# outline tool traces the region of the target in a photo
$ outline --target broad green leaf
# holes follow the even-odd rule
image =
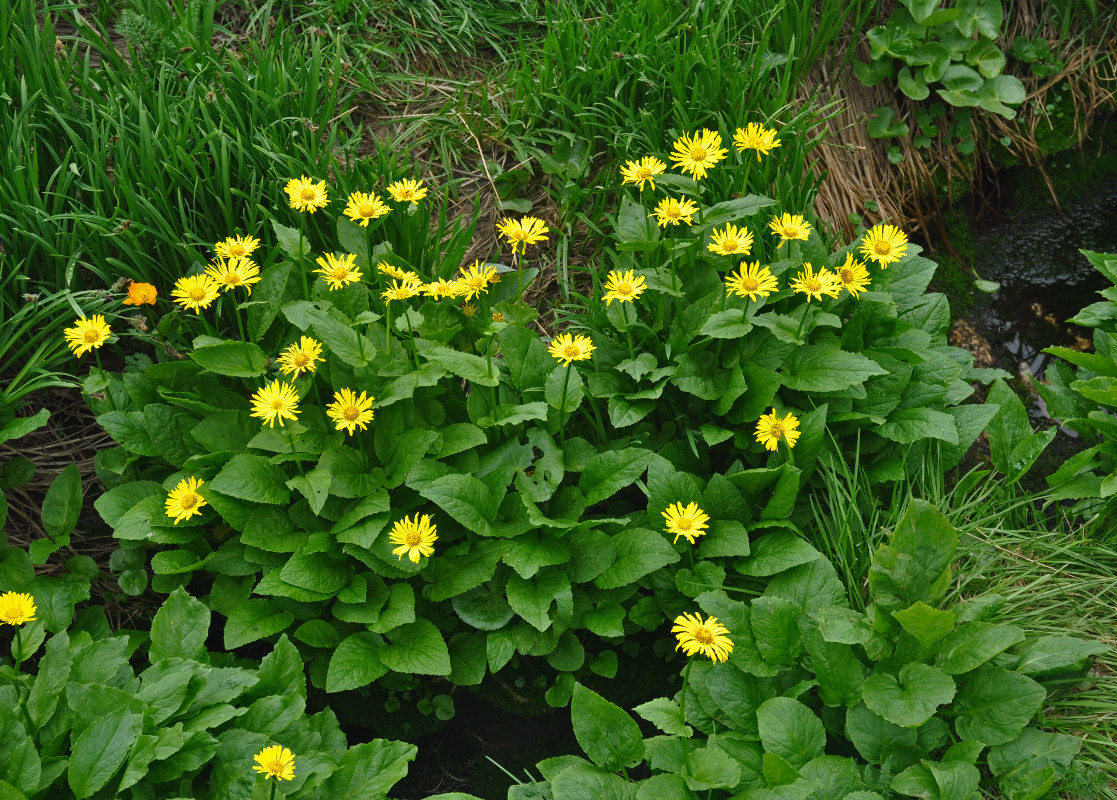
[[[110,411],[97,416],[97,422],[123,448],[138,455],[157,456],[161,454],[146,426],[143,413],[136,411]]]
[[[934,609],[919,600],[909,608],[893,613],[893,618],[926,649],[953,632],[956,618],[953,612]]]
[[[152,662],[174,657],[186,659],[200,660],[204,653],[210,625],[210,613],[204,604],[188,595],[183,589],[179,588],[170,594],[153,619],[151,625],[151,640],[149,657]]]
[[[31,432],[46,425],[50,415],[50,410],[43,408],[30,417],[15,417],[0,425],[0,443],[21,438]]]
[[[429,361],[433,362],[455,375],[481,386],[498,386],[500,372],[498,363],[494,361],[490,364],[485,358],[442,346],[420,349],[421,355]]]
[[[910,444],[921,439],[934,438],[953,444],[958,444],[957,428],[953,418],[950,414],[928,408],[907,408],[892,412],[884,424],[877,426],[876,431],[885,438],[903,444]]]
[[[917,662],[905,664],[897,678],[889,674],[876,674],[865,679],[863,686],[863,698],[867,707],[890,722],[903,727],[916,727],[927,721],[939,706],[950,702],[955,696],[956,687],[950,676],[940,670]]]
[[[41,514],[43,525],[48,534],[55,539],[68,537],[76,525],[81,512],[83,499],[80,474],[76,464],[71,463],[62,470],[51,483],[44,497]]]
[[[788,667],[795,664],[803,648],[799,620],[804,611],[796,604],[781,597],[765,596],[753,599],[751,610],[751,630],[756,648],[765,661]]]
[[[638,725],[625,711],[579,683],[575,683],[571,706],[571,718],[575,735],[584,752],[597,764],[606,769],[613,771],[639,763],[644,758],[644,744]]]
[[[796,700],[784,697],[776,697],[766,701],[756,710],[761,742],[766,752],[777,754],[796,769],[803,767],[810,760],[823,754],[826,738],[822,722],[810,709]]]
[[[581,404],[584,394],[583,383],[580,373],[572,367],[556,369],[547,377],[545,385],[545,398],[548,405],[553,408],[568,414],[576,410]]]
[[[557,773],[550,781],[553,797],[565,800],[632,800],[631,785],[618,775],[587,763],[571,765]]]
[[[988,765],[990,770],[998,779],[1003,789],[1011,787],[1033,771],[1052,768],[1052,773],[1061,777],[1081,748],[1082,740],[1069,735],[1045,732],[1029,727],[1024,729],[1020,737],[1008,743],[990,748],[988,755]]]
[[[472,475],[453,473],[436,479],[420,490],[421,495],[435,503],[464,527],[481,536],[497,535],[491,524],[495,517],[500,498],[495,498],[487,485]]]
[[[917,101],[926,99],[929,95],[930,91],[925,81],[921,79],[923,73],[922,69],[917,71],[918,77],[913,76],[909,67],[905,66],[899,72],[897,78],[897,85],[905,95],[912,99]]]
[[[386,633],[390,643],[381,647],[379,651],[380,658],[387,667],[395,672],[431,675],[449,675],[451,668],[448,648],[436,626],[426,619],[418,619],[413,622],[396,628]]]
[[[585,499],[586,507],[592,506],[612,496],[622,489],[632,485],[646,470],[652,455],[650,451],[638,448],[627,448],[622,450],[601,452],[591,457],[579,479],[578,487]]]
[[[288,584],[322,594],[335,595],[344,587],[349,584],[353,576],[353,567],[325,553],[297,553],[287,561],[280,571],[280,578]]]
[[[978,621],[965,623],[939,643],[936,666],[948,674],[957,675],[971,671],[1000,653],[1023,640],[1024,634],[1020,628],[1007,625],[994,625]]]
[[[659,568],[678,561],[680,557],[663,535],[646,529],[634,528],[613,536],[609,541],[615,552],[615,559],[610,566],[594,579],[595,585],[602,589],[614,589],[631,584]]]
[[[326,680],[326,692],[338,692],[363,687],[377,680],[389,671],[378,654],[383,645],[382,638],[365,630],[349,636],[341,642],[334,651],[330,659]]]
[[[668,735],[688,737],[693,730],[684,721],[682,710],[677,701],[666,698],[656,698],[637,706],[633,709],[639,716],[655,725],[659,730]]]
[[[227,619],[224,630],[224,642],[226,650],[233,650],[248,643],[280,633],[294,621],[294,617],[289,611],[281,610],[269,600],[253,598],[239,605]]]
[[[980,740],[990,746],[1004,744],[1018,738],[1025,727],[1042,706],[1047,693],[1041,685],[1025,675],[985,664],[972,673],[959,690],[954,705],[956,711],[955,730],[960,738]]]
[[[864,669],[851,645],[827,641],[822,636],[817,625],[812,623],[804,616],[799,621],[804,643],[811,660],[811,667],[818,681],[819,697],[825,705],[854,707],[861,701],[861,689],[864,678]]]
[[[265,457],[247,454],[237,454],[226,464],[209,485],[215,491],[240,499],[260,503],[283,505],[289,502],[290,493],[286,486],[287,476]]]
[[[311,254],[310,245],[306,238],[302,236],[298,229],[281,225],[274,217],[271,221],[274,232],[281,248],[288,257],[297,264],[301,262]]]
[[[943,514],[925,501],[913,499],[896,529],[889,544],[880,546],[869,571],[869,582],[878,604],[891,611],[909,607],[920,600],[933,607],[945,593],[949,576],[949,566],[958,544],[958,534]]]
[[[431,582],[424,590],[427,597],[434,602],[440,602],[479,586],[493,577],[496,566],[510,542],[497,540],[475,540],[465,545],[448,550],[443,557],[432,560],[425,573]]]
[[[777,695],[777,686],[771,678],[754,676],[729,663],[707,671],[705,678],[705,689],[716,708],[703,705],[719,720],[728,725],[733,730],[752,735],[757,733],[757,709],[766,701]],[[737,638],[731,629],[731,637],[736,642]],[[727,621],[719,617],[720,622]]]
[[[717,746],[708,745],[687,752],[681,774],[688,788],[696,792],[714,789],[731,789],[740,783],[742,771],[741,765],[733,758]]]
[[[223,376],[249,378],[263,375],[266,367],[266,356],[262,349],[255,343],[229,340],[224,342],[197,348],[188,354],[191,359],[210,372]]]
[[[414,745],[403,742],[376,739],[370,742],[352,746],[341,754],[336,768],[325,783],[325,796],[333,800],[360,800],[383,797],[406,775],[409,762],[414,761],[418,751]],[[459,800],[468,800],[469,796],[463,795]],[[451,795],[446,800],[456,800]]]
[[[487,672],[487,653],[485,637],[477,634],[459,633],[452,637],[448,645],[451,663],[450,681],[457,686],[470,686],[479,685],[483,680]]]
[[[1078,667],[1089,657],[1107,652],[1112,648],[1099,641],[1086,640],[1068,636],[1053,635],[1040,637],[1027,641],[1017,649],[1020,660],[1016,668],[1018,672],[1031,676],[1041,676]]]
[[[570,583],[564,572],[556,570],[545,570],[527,580],[518,574],[509,575],[506,587],[508,603],[520,616],[538,630],[543,631],[551,626],[550,605],[563,591],[569,595]]]
[[[847,711],[845,725],[845,733],[859,753],[867,762],[880,765],[889,752],[897,748],[915,747],[918,732],[913,728],[903,727],[890,722],[861,704]]]
[[[129,751],[139,735],[140,727],[138,718],[125,708],[98,719],[79,736],[73,744],[67,775],[69,786],[75,797],[80,799],[89,797],[102,788],[123,765]]]
[[[860,385],[873,376],[886,374],[886,370],[870,359],[858,353],[852,353],[821,345],[807,345],[797,349],[784,363],[781,369],[782,384],[791,389],[808,392],[834,392]]]
[[[799,565],[811,562],[821,557],[819,552],[803,539],[790,531],[777,531],[761,537],[751,543],[751,553],[745,558],[738,560],[735,565],[738,571],[745,575],[756,577],[764,577],[776,574]]]

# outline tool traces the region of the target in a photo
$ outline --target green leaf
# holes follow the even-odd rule
[[[586,506],[590,507],[612,496],[622,489],[632,485],[646,470],[652,456],[650,451],[639,448],[626,448],[621,450],[600,452],[590,458],[579,479],[578,488],[585,499]]]
[[[752,542],[750,556],[737,561],[735,566],[742,574],[754,577],[764,577],[776,574],[796,566],[814,561],[820,557],[819,552],[803,539],[790,531],[777,531],[761,537]]]
[[[851,645],[826,641],[821,634],[817,625],[811,623],[805,618],[800,618],[799,623],[803,637],[818,684],[819,697],[825,705],[854,707],[861,701],[861,689],[864,678],[864,670]]]
[[[909,133],[909,126],[896,118],[895,110],[886,106],[875,109],[866,127],[869,136],[876,139],[899,137],[907,137]]]
[[[370,742],[352,746],[343,752],[338,760],[338,766],[326,782],[324,796],[334,800],[363,800],[383,797],[406,775],[409,763],[415,759],[418,749],[413,745],[403,742],[376,739]],[[455,799],[451,794],[445,800],[470,800],[467,794]]]
[[[76,464],[71,463],[64,468],[51,483],[44,498],[41,514],[44,528],[54,539],[68,538],[77,523],[82,507],[83,499],[80,474]]]
[[[892,60],[888,58],[881,58],[869,62],[853,61],[853,67],[856,77],[862,84],[871,87],[891,78],[893,74]]]
[[[929,95],[930,91],[926,83],[922,80],[913,76],[909,67],[905,66],[900,71],[897,79],[897,83],[902,92],[910,98],[917,101],[926,99]],[[918,74],[922,77],[922,70],[918,70]]]
[[[389,671],[378,654],[383,645],[380,637],[366,631],[362,631],[349,636],[338,645],[331,656],[327,672],[326,692],[338,692],[363,687],[377,680]]]
[[[271,222],[277,240],[284,253],[295,263],[302,263],[311,253],[311,247],[306,238],[301,235],[299,229],[283,226],[274,217]]]
[[[497,563],[510,545],[508,541],[494,540],[475,540],[464,545],[464,549],[453,548],[445,553],[445,557],[434,559],[427,568],[426,575],[432,581],[424,590],[427,597],[434,602],[445,600],[479,586],[493,577]]]
[[[111,411],[97,416],[97,422],[123,448],[138,455],[155,456],[161,455],[146,427],[143,413],[136,411]]]
[[[600,589],[613,589],[629,585],[660,568],[677,561],[681,558],[662,535],[646,529],[637,528],[624,531],[610,538],[616,557],[610,566],[594,579],[594,584]]]
[[[68,783],[75,797],[81,799],[89,797],[106,785],[123,764],[130,749],[137,739],[140,731],[139,721],[130,711],[122,709],[97,719],[74,742],[68,768]]]
[[[937,610],[920,601],[908,608],[893,613],[894,619],[926,649],[930,647],[951,633],[954,629],[956,618],[954,612]]]
[[[152,620],[149,658],[153,663],[159,660],[174,657],[186,659],[202,660],[210,625],[210,613],[204,604],[188,595],[181,587],[172,592]]]
[[[740,783],[742,770],[741,765],[732,757],[717,746],[708,745],[686,753],[682,775],[688,788],[695,792],[713,789],[730,789]],[[676,794],[673,799],[680,797]]]
[[[989,39],[995,40],[1000,37],[1003,18],[1003,8],[1000,0],[961,0],[958,5],[961,15],[953,22],[954,26],[963,37],[972,38],[975,32],[980,34]]]
[[[917,729],[896,725],[888,721],[862,704],[848,710],[845,723],[845,733],[859,753],[865,760],[873,764],[880,764],[892,752],[915,746],[917,739]]]
[[[1080,739],[1063,734],[1049,733],[1029,727],[1024,730],[1019,738],[1011,742],[990,748],[988,755],[988,767],[999,781],[1003,791],[1023,782],[1031,772],[1051,768],[1052,774],[1061,777],[1080,749],[1082,743]],[[1022,794],[1010,793],[1014,800],[1020,800]]]
[[[244,454],[238,454],[228,461],[209,485],[213,490],[236,498],[253,502],[282,505],[289,503],[290,493],[286,486],[287,477],[280,469],[263,456]]]
[[[803,649],[802,636],[799,626],[799,620],[804,611],[797,605],[789,600],[779,597],[766,596],[753,599],[750,622],[756,648],[766,662],[789,667],[795,663]]]
[[[745,321],[743,312],[735,309],[729,309],[713,313],[698,332],[703,335],[716,339],[739,339],[750,331],[753,326],[750,322]]]
[[[391,643],[381,647],[379,654],[382,661],[390,669],[396,672],[431,675],[449,675],[451,668],[448,648],[435,624],[425,619],[418,619],[413,622],[396,628],[386,634]]]
[[[869,571],[869,583],[878,604],[892,611],[908,607],[920,601],[934,607],[945,593],[949,576],[949,566],[958,545],[957,533],[944,515],[925,501],[913,499],[897,527],[889,544],[880,546]]]
[[[570,367],[566,368],[555,369],[548,377],[545,384],[545,398],[548,405],[557,410],[562,409],[566,414],[574,411],[580,406],[584,393],[582,378],[577,370]]]
[[[326,347],[329,353],[351,367],[360,368],[367,367],[369,362],[378,351],[377,345],[373,341],[359,333],[355,325],[333,308],[333,313],[327,313],[310,307],[305,313],[317,336]],[[284,308],[285,313],[290,304]]]
[[[453,374],[480,386],[497,386],[499,382],[500,369],[495,362],[491,365],[482,357],[441,346],[435,346],[420,350],[421,355],[428,360],[437,364]]]
[[[669,735],[687,737],[693,730],[686,724],[683,717],[682,709],[676,701],[666,698],[657,698],[636,706],[633,710],[644,719],[652,723],[662,732]]]
[[[974,43],[966,53],[966,62],[977,69],[986,79],[994,79],[1001,75],[1005,65],[1006,59],[1004,54],[991,39],[983,38]],[[1024,96],[1022,91],[1015,103],[1023,102]],[[1011,89],[1005,88],[1009,96],[1015,96]],[[1020,84],[1021,91],[1024,85]],[[1018,83],[1018,79],[1012,78]]]
[[[495,517],[500,498],[494,498],[487,485],[471,475],[453,473],[436,479],[420,490],[421,495],[436,504],[454,519],[466,528],[481,536],[492,536],[496,534],[491,524]]]
[[[611,771],[633,766],[644,759],[644,744],[638,725],[625,711],[579,683],[575,683],[571,705],[571,717],[575,735],[584,752],[598,765]]]
[[[911,13],[912,17],[917,24],[924,24],[928,18],[937,10],[940,4],[940,0],[900,0],[903,4]]]
[[[903,727],[914,727],[924,724],[934,713],[938,706],[948,703],[955,697],[956,686],[950,676],[938,669],[914,661],[905,665],[900,671],[898,677],[887,674],[876,674],[865,679],[863,686],[863,698],[867,707],[890,722]]]
[[[261,341],[274,321],[279,311],[293,267],[290,262],[284,261],[262,271],[260,281],[254,288],[254,300],[248,311],[248,323],[250,335],[254,341]]]
[[[564,800],[633,800],[630,785],[617,775],[587,763],[573,765],[561,770],[550,780],[552,796]]]
[[[1026,642],[1016,650],[1021,659],[1015,669],[1019,672],[1031,676],[1041,676],[1078,667],[1089,657],[1107,652],[1112,648],[1098,641],[1086,640],[1073,637],[1056,635],[1039,637]]]
[[[777,754],[795,768],[800,769],[809,761],[823,754],[826,738],[822,722],[809,708],[794,699],[783,697],[776,697],[766,701],[756,710],[761,742],[766,752]]]
[[[977,739],[989,745],[1005,744],[1017,738],[1042,705],[1046,697],[1046,690],[1039,684],[1025,675],[985,664],[976,670],[962,686],[954,703],[956,712],[955,729],[961,739]]]
[[[254,598],[246,601],[237,606],[226,622],[224,630],[224,643],[226,650],[233,650],[248,643],[280,633],[294,622],[294,616],[288,611],[281,611],[270,600]]]
[[[263,350],[253,342],[229,341],[197,348],[188,354],[192,360],[210,372],[223,376],[249,378],[264,375],[266,367],[266,356]]]
[[[941,440],[951,444],[958,444],[957,428],[954,421],[954,417],[947,413],[929,408],[908,408],[892,412],[884,424],[877,426],[876,431],[885,438],[903,444],[910,444],[921,439],[932,438]]]
[[[995,625],[976,621],[964,624],[941,641],[936,660],[936,666],[948,674],[957,675],[971,671],[1000,653],[1023,640],[1024,634],[1020,628],[1006,625]]]
[[[847,352],[831,347],[816,345],[807,345],[796,349],[781,367],[781,378],[784,385],[791,389],[808,392],[834,392],[861,385],[870,377],[888,373],[879,364],[860,354]]]
[[[50,410],[43,408],[30,417],[15,417],[0,425],[0,443],[21,438],[31,432],[46,425],[50,415]]]
[[[506,588],[508,603],[520,616],[538,630],[543,631],[550,627],[552,622],[549,612],[552,601],[565,591],[569,595],[570,581],[562,571],[545,570],[531,579],[526,579],[517,574],[513,574],[508,577]]]

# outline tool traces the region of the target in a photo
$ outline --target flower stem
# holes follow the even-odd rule
[[[15,672],[19,672],[22,661],[26,659],[23,658],[22,631],[22,627],[16,629],[12,642],[11,653],[13,659]]]
[[[305,473],[301,464],[301,460],[297,452],[295,438],[292,429],[287,429],[288,438],[296,465],[300,475],[305,479]]]
[[[408,330],[411,342],[411,346],[412,358],[417,370],[419,367],[416,349],[414,329],[413,330],[409,312],[410,309],[405,309],[404,316],[407,322]]]
[[[572,362],[567,362],[560,401],[560,406],[559,410],[560,414],[560,442],[564,442],[565,438],[565,406],[566,394],[570,373],[572,366]]]
[[[272,785],[270,795],[270,800],[274,800],[278,783],[278,777]]]
[[[391,317],[390,308],[391,310],[390,300],[385,300],[385,348],[386,352],[390,352],[390,329]]]
[[[622,302],[622,310],[625,322],[625,331],[627,342],[629,356],[630,360],[634,360],[634,350],[630,327],[631,323],[629,319],[628,310],[628,304]]]
[[[682,684],[680,694],[680,708],[684,730],[682,738],[683,740],[684,754],[689,754],[689,743],[685,728],[686,726],[686,698],[689,681],[689,675],[691,663],[689,658],[681,673],[682,677]]]
[[[233,310],[241,340],[247,342],[248,340],[242,318],[240,312],[238,303],[233,302]]]
[[[304,292],[304,299],[310,301],[310,293],[308,280],[306,259],[303,248],[303,243],[307,240],[305,236],[305,218],[304,214],[300,213],[299,218],[299,232],[300,236],[298,245],[299,259],[299,270]]]

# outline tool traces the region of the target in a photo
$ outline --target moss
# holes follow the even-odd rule
[[[1061,83],[1047,95],[1044,118],[1041,119],[1035,130],[1035,143],[1043,154],[1052,155],[1073,147],[1077,141],[1075,132],[1076,112],[1069,88],[1065,83]],[[1031,113],[1040,114],[1038,107]]]

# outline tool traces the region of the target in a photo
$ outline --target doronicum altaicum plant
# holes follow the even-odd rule
[[[749,191],[749,162],[779,152],[777,131],[763,127],[738,130],[740,198],[716,202],[703,196],[702,176],[727,157],[717,132],[701,131],[677,141],[671,158],[686,175],[670,174],[654,155],[626,165],[622,181],[639,185],[641,203],[622,195],[607,267],[585,291],[567,286],[577,303],[549,341],[529,325],[536,313],[523,299],[551,230],[543,219],[503,219],[498,226],[512,262],[461,264],[462,236],[451,234],[443,259],[407,260],[430,197],[418,182],[392,184],[386,197],[354,192],[336,219],[337,240],[314,254],[305,219],[341,206],[324,182],[301,175],[285,187],[298,225],[272,224],[280,256],[257,271],[255,232],[221,242],[216,262],[179,280],[172,294],[177,309],[152,323],[155,359],[134,356],[121,374],[92,369],[85,388],[99,421],[121,446],[99,454],[98,471],[109,490],[96,503],[134,570],[149,559],[157,592],[190,586],[224,621],[224,643],[229,650],[286,633],[297,643],[315,684],[331,692],[360,688],[390,673],[443,676],[458,685],[475,684],[520,656],[541,656],[560,673],[547,700],[568,703],[579,669],[614,675],[617,647],[636,631],[657,629],[706,592],[750,587],[772,574],[772,558],[799,545],[814,464],[822,448],[860,448],[875,482],[892,482],[929,446],[940,446],[956,463],[995,409],[962,405],[979,373],[965,352],[945,345],[946,298],[924,292],[935,267],[887,225],[831,255],[801,213]],[[182,332],[173,345],[157,337]],[[587,636],[601,640],[587,656]]]

